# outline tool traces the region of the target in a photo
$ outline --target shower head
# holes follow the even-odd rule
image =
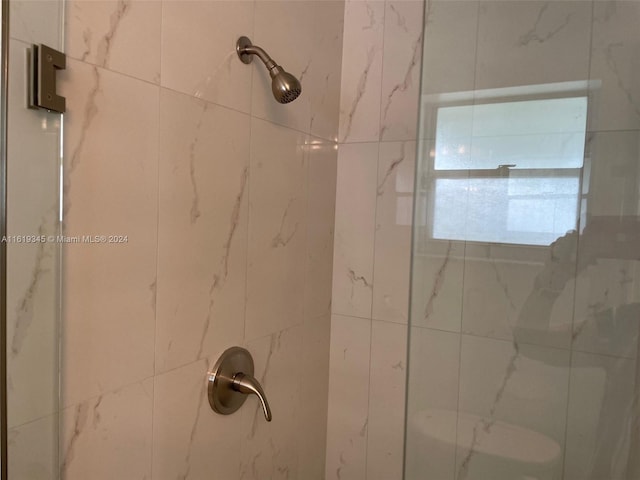
[[[272,91],[275,98],[279,103],[284,104],[289,103],[296,99],[301,93],[301,85],[297,78],[280,67],[277,66],[270,70],[270,74],[272,79]]]
[[[302,90],[299,80],[294,76],[287,72],[272,59],[262,48],[253,45],[248,38],[243,36],[238,39],[236,46],[237,53],[241,61],[246,64],[251,63],[254,54],[262,60],[269,72],[272,82],[272,91],[275,98],[279,103],[284,104],[290,103],[300,95]]]

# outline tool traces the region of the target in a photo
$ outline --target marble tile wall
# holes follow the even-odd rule
[[[409,279],[417,117],[423,28],[423,1],[363,1],[346,1],[341,93],[334,252],[329,407],[326,479],[362,479],[399,480],[402,476],[407,327],[409,304]]]
[[[60,419],[60,470],[62,479],[194,478],[246,479],[285,478],[324,479],[331,314],[331,292],[344,3],[340,1],[67,1],[65,20],[67,69],[60,74],[60,90],[66,97],[64,160],[64,234],[125,236],[119,243],[63,244],[62,373]],[[234,345],[246,346],[254,356],[257,374],[271,402],[274,422],[265,423],[255,398],[249,398],[242,410],[231,416],[216,415],[206,402],[205,373],[224,349]],[[276,104],[262,64],[242,65],[235,53],[235,40],[246,34],[303,81],[303,94],[293,105]],[[24,428],[11,432],[12,446],[46,450],[30,442],[56,434],[52,406],[25,406]],[[24,478],[50,478],[55,451],[42,452],[40,465],[26,464]],[[33,324],[28,332],[16,332],[17,343],[46,353]],[[25,12],[34,6],[28,1],[15,3]],[[41,253],[43,270],[49,257]],[[26,453],[11,458],[29,459]]]

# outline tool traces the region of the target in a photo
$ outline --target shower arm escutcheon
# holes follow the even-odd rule
[[[252,356],[246,349],[239,347],[231,347],[222,354],[208,374],[208,399],[211,407],[216,413],[228,415],[238,410],[244,403],[249,393],[257,396],[261,404],[265,418],[269,423],[272,419],[272,413],[264,391],[258,380],[253,377],[254,367]]]
[[[237,53],[243,63],[248,64],[252,62],[254,55],[259,57],[266,67],[270,71],[277,66],[276,62],[260,47],[252,44],[248,37],[243,36],[238,39],[236,46]]]

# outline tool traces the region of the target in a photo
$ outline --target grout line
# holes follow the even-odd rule
[[[243,282],[244,284],[243,320],[243,344],[246,344],[247,334],[247,310],[249,287],[249,265],[251,260],[250,247],[250,242],[252,230],[251,213],[252,209],[251,202],[252,199],[251,194],[252,172],[251,166],[252,152],[251,139],[253,127],[252,126],[252,120],[249,123],[248,137],[249,147],[249,155],[247,167],[248,175],[246,186],[246,225],[245,250],[245,263],[244,267],[245,273]]]
[[[157,173],[156,184],[156,258],[155,270],[154,315],[153,360],[153,378],[151,382],[151,422],[150,461],[149,469],[151,478],[154,478],[153,466],[154,468],[154,429],[156,414],[155,410],[156,406],[155,395],[156,368],[158,321],[158,302],[159,268],[160,250],[159,246],[160,234],[160,184],[161,168],[160,155],[161,149],[158,148],[156,162]],[[162,34],[164,27],[164,1],[160,2],[160,29],[159,48],[160,52],[159,59],[159,80],[158,84],[161,84],[162,78]],[[159,117],[158,121],[157,144],[160,148],[162,122],[163,118],[162,111],[163,107],[162,96],[162,89],[158,88],[158,113]]]
[[[376,171],[375,176],[376,179],[372,196],[374,205],[373,220],[373,248],[371,262],[371,299],[368,319],[373,319],[373,309],[375,286],[375,270],[376,248],[378,237],[377,225],[378,215],[378,209],[380,198],[377,193],[380,182],[380,146],[378,142],[377,149],[377,158],[375,164]]]
[[[470,332],[448,330],[441,328],[429,327],[421,325],[409,325],[411,329],[418,329],[422,331],[431,331],[453,335],[460,335],[465,337],[513,344],[513,339],[495,337],[487,335],[483,335]],[[577,353],[619,360],[633,360],[637,357],[610,354],[585,350],[580,350],[572,349]],[[567,352],[573,348],[569,347],[561,347],[523,341],[517,343],[522,346],[551,350],[557,352]],[[406,324],[378,319],[372,319],[373,321],[382,322],[388,324],[408,326]],[[336,314],[341,317],[368,320],[367,318]]]
[[[218,107],[249,116],[249,117],[265,121],[274,125],[307,135],[310,134],[302,129],[281,123],[279,123],[272,119],[261,116],[255,115],[250,108],[249,112],[244,111],[233,107],[187,93],[167,86],[144,79],[122,72],[100,66],[93,63],[69,57],[73,61],[87,65],[112,74],[117,75],[168,91],[188,97],[188,98]],[[314,137],[325,141],[332,144],[337,143],[334,138],[330,138],[313,134]],[[252,71],[251,75],[253,84],[255,76]],[[253,87],[250,94],[253,98]]]
[[[373,219],[374,223],[373,236],[373,249],[371,261],[372,270],[371,287],[371,297],[369,314],[369,318],[365,319],[369,322],[369,349],[368,372],[368,384],[366,428],[365,459],[364,470],[365,468],[365,478],[367,477],[369,460],[369,444],[370,420],[371,411],[370,411],[372,392],[371,388],[372,382],[372,372],[371,368],[373,355],[373,330],[374,326],[373,315],[373,303],[375,284],[375,249],[377,234],[376,224],[377,222],[377,215],[378,197],[376,193],[379,180],[380,147],[378,143],[378,153],[377,160],[375,164],[376,168],[376,181],[374,187],[374,208]]]
[[[312,269],[311,269],[309,240],[310,238],[309,232],[310,226],[309,215],[311,211],[311,187],[312,183],[311,166],[311,151],[305,148],[303,151],[303,155],[305,166],[305,180],[304,178],[306,200],[305,205],[305,214],[303,218],[305,219],[305,249],[304,262],[305,266],[303,278],[303,287],[302,324],[307,323],[307,319],[309,312],[309,287]],[[305,142],[309,143],[311,139],[311,135],[307,134]]]
[[[364,470],[364,478],[366,479],[368,471],[369,445],[370,418],[371,392],[371,368],[373,344],[373,322],[371,319],[367,319],[369,327],[369,349],[368,370],[367,401],[365,426],[366,424],[365,434],[364,451],[365,455]]]
[[[457,379],[456,402],[456,416],[455,445],[459,445],[459,440],[458,436],[459,428],[460,404],[460,396],[461,384],[460,384],[462,365],[462,343],[464,336],[460,331],[458,342],[458,364]],[[462,278],[460,285],[461,292],[460,295],[460,302],[461,306],[460,313],[460,322],[462,328],[462,321],[464,317],[464,290],[466,271],[466,261],[463,261]],[[458,447],[454,451],[454,462],[453,466],[454,478],[457,480],[458,468]],[[463,257],[466,252],[466,241],[463,250]]]
[[[253,125],[254,121],[253,112],[253,86],[255,79],[254,71],[250,72],[251,78],[250,83],[249,122],[249,126],[247,134],[247,140],[249,148],[249,153],[247,166],[248,176],[246,186],[246,222],[245,255],[244,295],[243,316],[243,344],[246,345],[247,341],[247,310],[249,286],[249,267],[251,255],[250,248],[250,243],[252,228],[251,216],[252,210],[252,204],[251,185],[253,176],[251,168],[254,150],[252,141],[253,137]],[[255,20],[256,0],[253,0],[252,13],[252,21],[251,32],[248,32],[253,39],[255,31]],[[239,469],[243,468],[240,464]],[[238,474],[241,475],[241,469]]]
[[[331,312],[331,316],[338,316],[350,318],[360,319],[367,320],[372,320],[370,319],[372,318],[359,315],[351,314],[347,313]]]
[[[72,404],[61,406],[60,412],[64,412],[66,410],[73,409],[79,405],[104,396],[112,395],[135,385],[141,385],[146,382],[150,380],[154,381],[155,375],[148,375],[144,377],[108,390],[102,391],[95,395],[81,399],[76,402]]]
[[[25,422],[18,424],[10,426],[6,429],[9,431],[27,426],[43,420],[48,418],[52,418],[52,421],[56,423],[59,423],[59,418],[61,413],[63,409],[59,409],[57,410],[45,415],[40,415]],[[60,449],[60,443],[61,442],[57,441],[58,445],[58,452]],[[60,435],[63,432],[60,430]],[[58,421],[56,422],[57,417]]]

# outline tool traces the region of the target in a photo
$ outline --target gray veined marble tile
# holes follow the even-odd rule
[[[593,112],[591,118],[589,129],[593,131],[623,130],[640,129],[640,88],[637,80],[640,73],[640,61],[637,55],[637,26],[640,19],[640,3],[632,1],[595,1],[594,10],[591,57],[590,79],[599,84],[592,95]]]
[[[159,184],[159,238],[155,364],[156,374],[186,364],[242,341],[244,333],[244,303],[246,284],[246,271],[249,185],[249,148],[245,133],[249,128],[251,119],[247,115],[181,94],[163,89],[161,95],[161,138]]]
[[[249,342],[246,347],[252,352],[256,366],[255,376],[261,383],[268,397],[272,409],[274,421],[267,423],[264,417],[261,406],[255,397],[248,399],[242,410],[240,419],[242,436],[241,461],[239,478],[243,480],[260,480],[264,478],[280,479],[301,478],[299,459],[303,443],[307,435],[315,435],[315,431],[303,431],[299,428],[302,411],[301,384],[304,374],[300,360],[304,354],[303,350],[304,330],[303,326],[295,326],[286,330]]]
[[[572,316],[575,287],[575,260],[578,237],[574,234],[563,237],[557,247],[542,250],[532,246],[479,244],[467,247],[465,261],[464,310],[462,324],[463,332],[488,337],[563,348],[569,348],[571,341]]]
[[[384,15],[385,3],[381,1],[348,1],[345,5],[344,46],[342,64],[342,80],[340,92],[340,125],[338,138],[340,142],[365,142],[378,141],[380,137],[380,97],[382,89],[382,74],[384,31]]]
[[[377,172],[378,144],[374,143],[344,144],[339,148],[338,159],[337,187],[336,198],[336,221],[333,268],[333,288],[332,307],[334,313],[370,318],[373,292],[373,278],[375,215],[377,196]]]
[[[263,47],[283,68],[299,78],[302,85],[302,94],[293,103],[282,105],[274,100],[271,88],[271,82],[267,70],[259,63],[252,64],[253,74],[251,115],[328,140],[337,140],[342,56],[342,42],[344,1],[318,0],[300,2],[285,0],[256,2],[254,43]]]
[[[302,323],[304,319],[304,303],[307,245],[307,218],[306,214],[308,189],[307,181],[309,140],[306,134],[254,118],[252,124],[249,190],[249,227],[245,340],[256,339]]]
[[[307,242],[307,270],[305,284],[305,319],[320,317],[331,313],[334,238],[335,222],[337,165],[338,148],[337,144],[311,137],[308,152],[308,195],[307,218],[308,225]]]
[[[435,94],[459,91],[473,91],[476,57],[476,47],[479,1],[444,1],[430,1],[426,3],[426,14],[425,35],[422,69],[422,94]],[[439,68],[432,68],[435,64]]]
[[[369,415],[368,409],[369,399],[369,382],[371,335],[371,320],[336,315],[332,316],[331,337],[329,399],[326,468],[326,479],[336,480],[345,479],[364,480],[367,475],[367,442]],[[350,393],[345,397],[345,391]]]
[[[8,425],[12,427],[51,415],[57,410],[58,390],[59,297],[58,284],[59,249],[55,242],[10,242],[6,243],[7,253],[7,276],[10,280],[7,284],[7,367]],[[9,94],[8,109],[9,115],[7,151],[10,165],[8,169],[10,180],[7,187],[7,235],[12,236],[46,237],[58,234],[60,226],[58,219],[58,192],[60,125],[59,116],[24,108],[23,87],[26,81],[23,66],[25,43],[12,39],[9,46]]]
[[[301,369],[303,373],[300,383],[299,412],[297,432],[310,432],[299,439],[298,456],[298,478],[325,479],[325,463],[327,446],[328,414],[328,400],[330,368],[330,358],[331,314],[305,322],[303,327],[302,338],[304,352]]]
[[[376,373],[370,377],[367,447],[367,480],[383,480],[402,478],[405,414],[407,326],[388,322],[372,321],[370,371]]]
[[[8,430],[7,448],[9,461],[8,468],[17,478],[27,478],[35,480],[47,480],[58,476],[58,433],[59,417],[57,413],[19,426],[13,427]]]
[[[455,471],[457,410],[458,404],[460,357],[460,334],[412,326],[410,330],[409,347],[409,366],[406,433],[406,451],[405,470],[407,479],[416,480],[428,476],[432,478],[453,480]]]
[[[387,141],[416,139],[416,133],[419,101],[420,75],[423,41],[423,6],[421,2],[409,1],[386,2],[384,38],[380,131],[380,139]]]
[[[380,144],[377,187],[374,275],[372,315],[375,319],[406,323],[408,318],[408,299],[411,253],[411,230],[413,211],[413,183],[415,163],[415,141],[406,142],[386,142]]]
[[[480,3],[478,30],[477,59],[475,82],[475,89],[482,89],[583,80],[588,77],[591,13],[591,2],[559,1],[549,2],[537,1],[509,2],[489,1]]]
[[[242,431],[239,427],[242,412],[237,412],[233,415],[221,415],[212,411],[207,398],[205,377],[208,369],[221,351],[211,356],[154,377],[153,421],[153,477],[158,480],[181,478],[204,478],[214,472],[224,478],[237,478],[240,466],[240,455]],[[248,401],[243,408],[247,408]]]
[[[243,35],[251,37],[253,33],[254,3],[250,2],[216,1],[165,1],[162,6],[161,75],[161,85],[174,90],[247,113],[251,111],[251,84],[253,69],[239,61],[235,49],[237,39]]]
[[[62,411],[60,455],[60,477],[66,480],[93,478],[97,480],[130,477],[140,478],[151,477],[153,388],[153,379],[143,381],[103,395],[89,399]]]
[[[574,353],[572,358],[567,427],[567,436],[564,478],[568,480],[606,478],[617,479],[636,478],[638,471],[637,457],[634,452],[638,444],[637,429],[633,427],[638,421],[637,400],[638,396],[636,363],[635,359],[619,358],[592,354]]]
[[[462,312],[464,265],[464,243],[453,241],[443,241],[425,240],[423,246],[418,246],[413,256],[414,267],[411,287],[413,299],[411,306],[411,324],[415,326],[432,328],[455,332],[459,332],[461,328]]]
[[[513,342],[466,336],[462,338],[461,349],[460,389],[457,435],[456,478],[460,480],[490,476],[507,479],[516,474],[541,475],[547,478],[558,478],[562,469],[569,380],[569,351],[520,344]]]
[[[573,331],[573,348],[580,351],[632,358],[636,358],[638,333],[637,307],[640,296],[636,279],[640,249],[637,240],[637,193],[639,188],[637,180],[640,167],[640,138],[637,131],[620,132],[595,132],[590,135],[588,143],[588,153],[590,160],[586,200],[583,208],[586,212],[577,255],[577,273],[575,316]]]
[[[74,0],[67,3],[65,7],[66,16],[65,33],[66,52],[72,58],[158,84],[160,80],[160,51],[158,47],[160,42],[162,2],[158,0],[142,1],[126,0],[122,1],[106,0],[90,1]]]
[[[8,259],[7,273],[11,281],[7,286],[8,323],[7,328],[8,353],[7,358],[7,385],[9,426],[19,425],[54,413],[58,409],[59,353],[59,319],[57,314],[58,294],[56,273],[59,260],[58,250],[54,242],[42,242],[31,245],[21,245],[9,244],[7,250]],[[57,216],[55,211],[50,211],[36,232],[40,235],[55,235],[57,231]]]
[[[46,0],[13,0],[9,5],[10,37],[24,42],[28,44],[37,43],[43,43],[55,49],[62,50],[62,35],[64,20],[63,15],[62,2]]]
[[[65,405],[76,405],[84,400],[149,377],[153,373],[155,314],[151,302],[153,294],[149,287],[156,278],[159,87],[74,60],[68,60],[68,67],[60,77],[60,92],[67,97],[67,112],[65,116],[65,235],[127,235],[127,242],[119,244],[65,244],[63,250],[65,283],[74,287],[64,289],[65,319],[63,361],[63,400]]]

